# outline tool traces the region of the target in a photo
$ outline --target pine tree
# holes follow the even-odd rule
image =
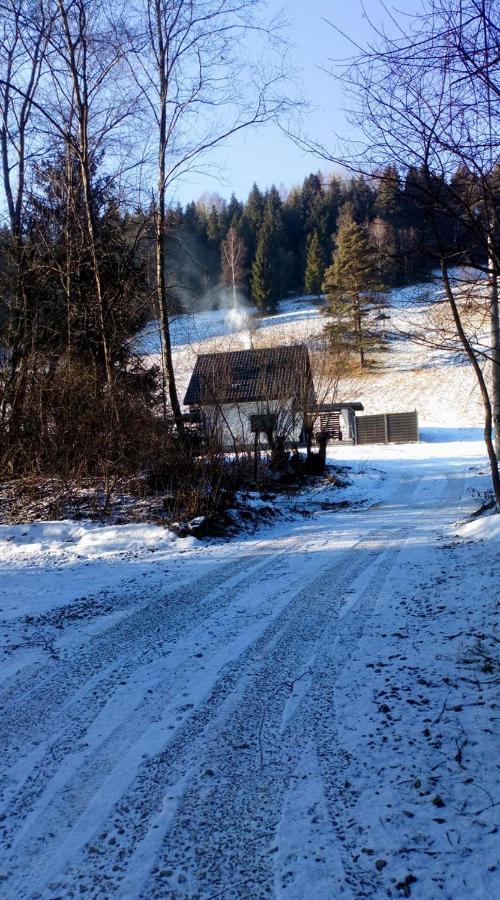
[[[221,272],[220,257],[220,247],[223,236],[223,212],[213,204],[209,212],[207,219],[207,265],[206,270],[207,282],[210,289],[216,287],[220,279]],[[217,303],[217,298],[214,298],[214,303]]]
[[[401,256],[396,231],[391,222],[377,216],[368,228],[370,241],[373,252],[378,284],[383,284],[387,286],[397,284],[400,279]]]
[[[389,165],[383,169],[379,177],[378,184],[378,190],[374,208],[376,215],[386,221],[390,221],[395,228],[399,223],[401,212],[402,197],[401,182],[396,166]]]
[[[282,216],[284,239],[289,255],[287,266],[287,289],[292,290],[299,290],[303,288],[304,274],[304,220],[301,188],[295,187],[290,192],[283,205]]]
[[[327,216],[327,222],[328,234],[330,235],[335,231],[340,207],[342,202],[342,190],[343,184],[340,178],[332,176],[326,185],[325,194],[325,205]]]
[[[233,191],[231,195],[230,200],[225,211],[226,215],[227,225],[229,227],[240,221],[244,208],[243,203],[237,199]]]
[[[251,272],[251,290],[252,300],[259,309],[265,312],[274,312],[284,292],[285,278],[285,262],[286,256],[283,246],[284,235],[281,214],[282,203],[277,189],[273,186],[267,195],[262,225],[258,233],[256,253]]]
[[[351,204],[353,215],[356,221],[363,222],[370,220],[373,216],[373,209],[376,197],[375,189],[368,182],[363,175],[359,175],[352,178],[346,187],[345,194],[345,200]]]
[[[277,287],[276,268],[274,256],[274,238],[271,221],[267,217],[263,223],[258,235],[256,254],[252,265],[251,284],[251,297],[257,308],[263,312],[270,312],[275,311],[277,303]]]
[[[304,293],[319,297],[321,290],[325,269],[322,249],[320,239],[317,231],[315,231],[308,237],[307,244],[307,251],[306,268],[304,280]]]
[[[262,194],[255,182],[243,210],[241,221],[241,230],[244,241],[248,251],[248,259],[253,261],[256,251],[258,233],[262,224],[264,211],[264,199]]]
[[[326,270],[323,289],[327,296],[328,311],[331,321],[325,326],[333,347],[346,349],[359,355],[361,366],[366,366],[368,350],[378,349],[381,344],[381,336],[372,330],[367,320],[368,313],[380,302],[373,294],[377,287],[376,268],[366,229],[354,221],[350,204],[346,204],[341,211],[336,239],[336,245],[331,266]]]

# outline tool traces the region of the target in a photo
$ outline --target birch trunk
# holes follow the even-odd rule
[[[489,258],[488,263],[488,278],[491,334],[492,394],[492,423],[494,430],[494,442],[497,459],[500,460],[500,318],[498,284],[498,273],[492,249],[493,237],[490,230],[488,237]]]

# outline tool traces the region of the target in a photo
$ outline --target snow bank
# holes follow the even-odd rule
[[[460,527],[457,531],[462,537],[479,541],[489,541],[498,543],[500,550],[500,514],[490,514],[492,515],[483,516]]]
[[[68,520],[61,521],[43,521],[25,525],[0,525],[0,559],[12,563],[39,560],[43,556],[57,557],[60,561],[69,562],[84,556],[88,559],[101,559],[146,549],[159,549],[171,543],[173,536],[167,529],[147,524],[129,524],[116,526],[100,526],[90,522],[78,523]]]
[[[82,597],[116,587],[126,578],[134,578],[140,562],[153,557],[160,562],[174,553],[179,539],[166,529],[154,525],[136,524],[113,526],[100,526],[90,522],[77,523],[69,521],[47,521],[24,525],[0,525],[0,616],[5,619],[22,614],[37,614],[56,607],[74,602]],[[194,545],[194,539],[186,539],[182,544],[185,553]]]

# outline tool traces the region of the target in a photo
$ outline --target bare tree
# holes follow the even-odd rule
[[[63,144],[68,164],[68,204],[71,197],[72,174],[71,170],[73,158],[78,168],[82,193],[87,245],[91,256],[100,331],[102,353],[107,384],[111,390],[114,381],[112,353],[112,323],[108,300],[103,283],[98,247],[97,211],[94,180],[97,167],[101,157],[115,137],[115,133],[130,114],[131,108],[128,98],[118,88],[118,70],[124,59],[127,46],[120,38],[116,26],[112,24],[107,5],[100,0],[56,0],[57,12],[50,40],[51,50],[49,72],[52,91],[46,102],[46,115],[57,125],[58,135]]]
[[[129,44],[119,17],[120,7],[96,0],[10,0],[4,3],[0,31],[0,137],[3,183],[9,217],[7,275],[4,295],[13,298],[2,333],[6,349],[1,408],[4,439],[2,459],[11,468],[44,468],[51,455],[54,466],[60,449],[51,440],[57,434],[63,393],[70,406],[72,392],[77,396],[79,380],[94,391],[92,399],[101,412],[99,442],[91,432],[91,418],[87,417],[87,446],[68,435],[67,450],[73,462],[80,448],[83,460],[96,460],[90,444],[106,446],[115,463],[125,444],[132,446],[131,433],[119,432],[133,405],[130,387],[140,382],[138,368],[130,363],[126,342],[142,320],[139,308],[144,299],[133,234],[128,233],[123,211],[122,175],[130,114],[135,111],[134,96],[135,86],[121,69]],[[61,288],[66,304],[66,343],[64,347],[61,317]]]
[[[245,274],[245,246],[235,227],[231,226],[221,246],[221,252],[222,270],[225,281],[231,288],[233,300],[233,308],[237,310],[237,294],[239,286],[242,284]]]
[[[37,112],[36,98],[39,88],[52,22],[43,0],[33,3],[23,0],[7,0],[0,5],[0,141],[2,183],[4,191],[10,230],[10,256],[13,272],[12,304],[8,320],[9,334],[7,338],[10,354],[0,407],[3,422],[10,408],[11,416],[21,398],[26,375],[26,362],[30,347],[31,322],[33,313],[26,277],[27,262],[24,245],[24,215],[28,180],[36,153],[36,130],[32,126],[32,121]]]
[[[266,121],[277,115],[285,104],[280,93],[284,75],[282,59],[275,65],[263,67],[243,57],[249,36],[257,33],[271,43],[277,40],[274,27],[266,28],[255,14],[260,4],[259,0],[143,0],[138,12],[138,32],[142,39],[135,38],[136,53],[130,57],[131,71],[141,90],[156,152],[156,185],[152,191],[156,268],[156,296],[159,319],[164,378],[177,431],[182,435],[184,425],[177,391],[170,333],[171,300],[166,279],[166,252],[168,192],[176,178],[193,168],[204,154],[238,131]]]
[[[413,196],[422,209],[426,230],[425,248],[441,270],[444,289],[462,347],[476,375],[484,406],[484,432],[497,507],[500,511],[500,476],[497,458],[500,454],[500,334],[498,290],[500,268],[499,223],[500,119],[498,50],[500,35],[494,0],[425,0],[422,13],[412,17],[393,17],[391,36],[373,26],[373,39],[366,50],[356,45],[356,54],[341,74],[355,121],[366,138],[350,156],[350,165],[358,171],[381,172],[389,163],[398,172],[411,173]],[[490,347],[478,347],[466,332],[450,269],[464,261],[481,271],[489,286]],[[484,368],[485,358],[491,370],[491,394]],[[465,256],[462,248],[464,235],[471,251]],[[462,235],[462,245],[452,236],[458,230]],[[496,432],[496,453],[492,431]]]

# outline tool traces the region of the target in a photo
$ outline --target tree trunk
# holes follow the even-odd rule
[[[450,284],[447,266],[442,258],[441,264],[445,293],[451,309],[458,335],[468,358],[474,370],[479,386],[483,403],[484,413],[484,438],[489,459],[494,494],[497,512],[500,512],[500,472],[492,436],[493,421],[492,406],[484,376],[473,348],[465,333],[452,289]]]
[[[91,176],[92,170],[89,143],[89,87],[87,82],[88,74],[86,65],[87,22],[84,5],[79,8],[79,30],[76,43],[72,36],[68,18],[68,12],[63,0],[58,0],[58,7],[62,22],[66,45],[67,59],[72,85],[74,109],[78,124],[78,140],[77,153],[83,189],[86,223],[98,306],[102,348],[107,382],[111,391],[114,381],[110,345],[107,332],[106,312],[106,303],[103,291],[100,267],[97,251],[97,233],[93,189]],[[82,43],[85,48],[83,65],[79,64],[76,54],[76,49]]]
[[[489,257],[488,262],[488,279],[490,310],[491,342],[492,384],[492,415],[495,438],[495,449],[497,460],[500,460],[500,319],[498,285],[498,272],[492,249],[493,236],[490,229],[488,236]]]
[[[156,235],[156,271],[157,293],[160,322],[162,365],[164,376],[164,383],[168,388],[168,394],[176,428],[179,435],[184,433],[184,422],[178,397],[172,353],[167,292],[165,280],[164,218],[158,208],[155,231]]]
[[[9,101],[7,91],[2,112],[2,126],[0,130],[3,182],[10,222],[12,243],[11,250],[13,256],[16,273],[15,310],[18,317],[14,330],[9,363],[9,371],[5,381],[2,400],[0,407],[0,418],[3,423],[10,414],[10,434],[11,438],[16,429],[14,412],[23,394],[24,375],[23,370],[26,364],[26,358],[28,351],[27,333],[30,324],[28,318],[28,300],[25,288],[25,253],[22,224],[22,205],[24,197],[24,132],[21,128],[18,162],[19,172],[19,181],[15,197],[11,181],[12,164],[9,158],[7,128],[9,112]],[[11,67],[8,71],[10,77]]]
[[[155,0],[156,36],[158,42],[157,63],[157,70],[159,81],[159,124],[158,147],[158,196],[155,220],[156,280],[157,297],[160,320],[163,374],[168,388],[169,398],[176,429],[179,435],[183,435],[185,431],[184,422],[178,396],[172,354],[168,302],[165,272],[166,165],[166,154],[168,141],[167,128],[167,114],[168,82],[167,73],[168,63],[164,35],[164,24],[162,18],[162,7],[160,1]]]
[[[308,461],[311,457],[312,452],[313,432],[313,424],[306,425],[304,419],[304,428],[306,448],[306,458]]]
[[[96,236],[96,230],[92,189],[90,181],[90,168],[86,148],[80,159],[80,166],[84,192],[88,234],[94,272],[94,278],[98,305],[102,347],[108,388],[112,389],[114,380],[110,348],[107,331],[105,298],[103,292],[100,265],[97,255]]]
[[[325,431],[321,431],[317,437],[319,447],[318,454],[319,471],[321,473],[325,470],[326,466],[326,455],[327,447],[330,436],[329,432]]]
[[[28,323],[27,314],[27,297],[24,288],[24,275],[23,258],[24,250],[20,236],[13,235],[13,252],[16,270],[16,313],[17,319],[11,340],[11,348],[8,371],[4,384],[2,400],[0,407],[0,420],[4,423],[9,415],[10,421],[10,431],[11,437],[15,430],[14,412],[21,393],[20,386],[23,380],[22,371],[26,361],[27,351],[27,343],[26,339]]]
[[[355,330],[361,367],[364,368],[366,360],[364,350],[361,314],[359,300],[356,296],[355,303]]]
[[[72,149],[69,141],[66,141],[66,162],[65,175],[66,179],[65,240],[65,257],[64,288],[66,299],[67,329],[67,363],[71,366],[72,348],[72,312],[73,302],[72,263],[73,255],[72,222],[72,216],[74,211],[73,204],[73,166]]]

